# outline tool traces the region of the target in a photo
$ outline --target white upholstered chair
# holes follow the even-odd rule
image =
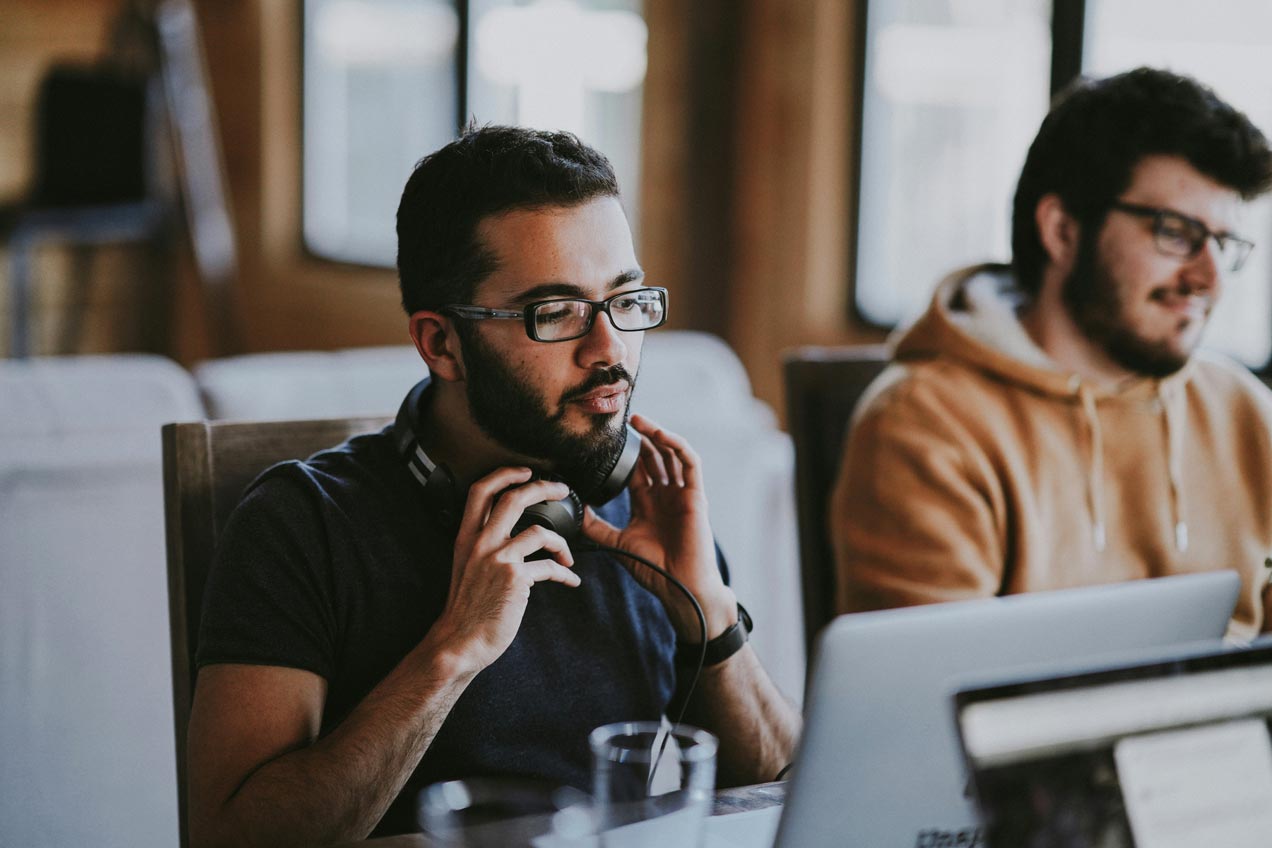
[[[203,416],[190,375],[160,357],[123,355],[0,361],[0,846],[79,845],[156,848],[176,845],[178,835],[163,518],[160,429],[164,422]]]

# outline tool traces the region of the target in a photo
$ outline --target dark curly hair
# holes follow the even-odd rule
[[[1147,155],[1168,155],[1184,157],[1196,170],[1250,200],[1272,186],[1272,153],[1264,136],[1245,115],[1224,102],[1209,88],[1192,79],[1159,69],[1140,68],[1101,80],[1078,79],[1058,95],[1031,146],[1018,183],[1013,206],[1012,233],[1013,268],[1020,287],[1033,295],[1038,291],[1047,258],[1036,227],[1035,210],[1041,197],[1053,192],[1084,229],[1100,227],[1114,200],[1130,185],[1134,168]]]
[[[408,314],[425,309],[436,310],[449,303],[469,303],[476,285],[495,269],[495,258],[476,236],[477,225],[486,216],[512,210],[556,206],[574,206],[598,197],[619,196],[619,187],[612,167],[606,157],[571,134],[504,126],[469,127],[460,137],[418,162],[407,182],[397,211],[398,269],[403,306]]]

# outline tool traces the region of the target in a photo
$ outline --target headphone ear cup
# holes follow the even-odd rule
[[[565,499],[553,501],[546,501],[530,505],[525,509],[513,528],[511,535],[515,536],[531,526],[539,525],[555,532],[571,543],[581,533],[583,513],[583,505],[577,494],[572,489]]]
[[[641,436],[629,423],[625,428],[625,438],[624,445],[608,475],[595,489],[587,493],[586,502],[594,506],[601,506],[616,497],[627,487],[639,459],[641,446]]]

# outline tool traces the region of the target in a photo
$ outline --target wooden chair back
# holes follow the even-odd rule
[[[248,484],[267,467],[284,460],[304,458],[355,435],[380,429],[391,420],[382,416],[340,419],[261,422],[206,421],[166,424],[162,429],[165,519],[167,549],[178,798],[182,847],[188,844],[187,823],[186,737],[196,674],[195,658],[204,588],[222,529]]]
[[[806,646],[811,658],[816,635],[834,617],[836,592],[835,561],[828,531],[828,509],[830,494],[838,474],[842,448],[850,418],[862,394],[888,363],[888,350],[882,345],[846,347],[803,347],[787,353],[783,359],[788,428],[795,448],[796,494]]]

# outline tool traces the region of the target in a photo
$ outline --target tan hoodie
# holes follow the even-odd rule
[[[1214,353],[1198,352],[1181,372],[1163,379],[1138,378],[1106,390],[1060,370],[1031,339],[1015,317],[1019,298],[1006,267],[986,265],[956,273],[941,283],[927,312],[897,343],[894,363],[873,383],[857,409],[832,501],[830,526],[838,563],[838,607],[844,612],[1121,581],[1161,575],[1231,568],[1242,573],[1243,588],[1229,635],[1247,639],[1269,626],[1266,559],[1272,552],[1272,394],[1244,368]]]

